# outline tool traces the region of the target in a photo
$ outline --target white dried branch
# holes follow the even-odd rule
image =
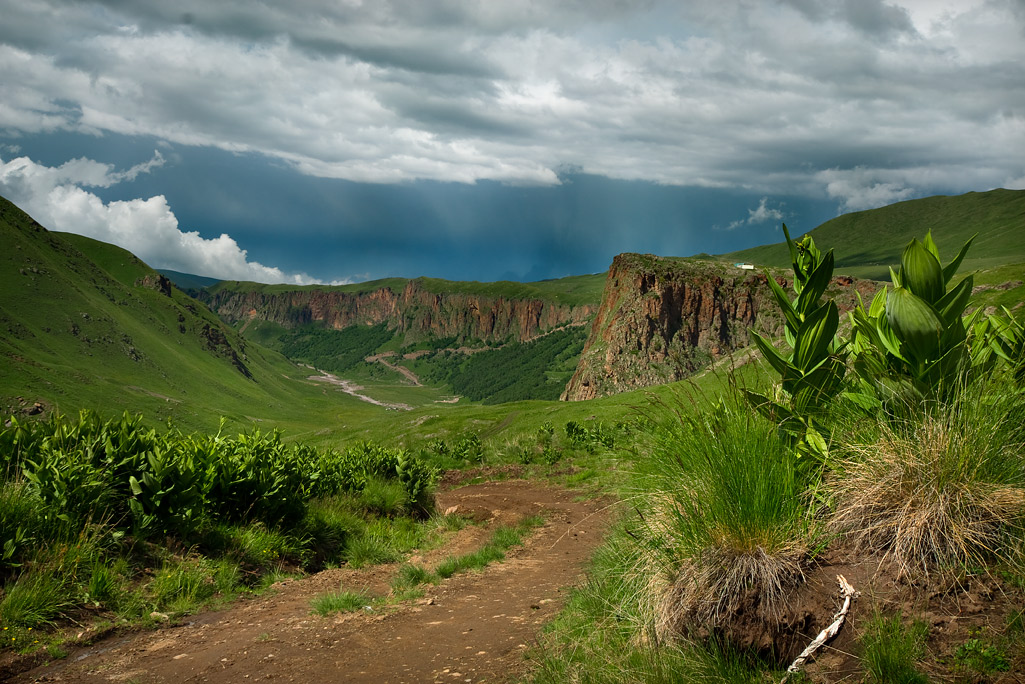
[[[820,632],[817,636],[792,663],[788,668],[781,684],[786,684],[792,674],[798,673],[816,651],[828,641],[835,637],[841,628],[849,611],[853,599],[860,595],[848,582],[843,575],[838,575],[837,579],[840,586],[840,590],[843,603],[840,609],[836,614],[832,623]]]

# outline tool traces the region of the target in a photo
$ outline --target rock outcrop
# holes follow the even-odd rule
[[[166,277],[158,273],[153,273],[136,280],[135,285],[154,290],[168,297],[172,297],[172,282]]]
[[[426,289],[419,280],[410,280],[402,288],[383,287],[367,291],[344,290],[339,288],[251,289],[220,288],[204,294],[203,299],[224,320],[232,324],[249,319],[268,320],[288,328],[316,322],[336,330],[355,325],[377,325],[383,323],[404,336],[407,343],[428,339],[479,340],[488,343],[530,340],[542,333],[565,325],[586,323],[594,313],[596,307],[586,304],[574,306],[559,304],[541,299],[516,299],[457,292],[434,292]]]
[[[584,400],[683,379],[722,356],[749,344],[751,328],[772,338],[781,334],[783,322],[764,273],[736,268],[721,263],[692,259],[664,258],[651,255],[623,254],[615,257],[608,274],[602,300],[576,370],[562,396],[563,400]],[[835,277],[826,295],[834,298],[841,309],[850,309],[856,301],[856,291],[869,296],[877,289],[874,282]],[[771,273],[786,289],[790,284],[782,270]]]

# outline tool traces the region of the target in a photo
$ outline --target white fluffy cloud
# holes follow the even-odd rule
[[[308,284],[318,282],[303,274],[286,274],[279,269],[248,260],[246,252],[227,233],[210,240],[194,232],[182,231],[164,196],[105,203],[95,194],[84,189],[88,187],[108,187],[130,179],[164,163],[162,155],[157,151],[151,160],[124,171],[116,171],[110,165],[83,158],[72,160],[58,167],[47,167],[22,156],[6,162],[0,157],[0,192],[44,225],[54,230],[76,233],[118,245],[132,252],[151,266],[218,278],[273,283]]]
[[[427,179],[471,183],[483,179],[529,184],[557,184],[560,169],[679,185],[741,188],[765,195],[796,193],[836,199],[840,207],[853,208],[938,190],[988,189],[1025,174],[1021,151],[1025,146],[1025,12],[1016,0],[821,0],[649,2],[386,0],[365,3],[306,0],[285,4],[195,0],[168,3],[62,0],[0,1],[0,133],[66,130],[152,136],[172,142],[264,154],[309,175],[379,183]],[[936,165],[963,171],[952,186],[927,185],[920,169]]]
[[[726,230],[733,230],[741,227],[762,224],[769,221],[778,222],[784,220],[784,212],[779,208],[768,207],[768,197],[762,197],[757,208],[748,210],[748,218],[734,221],[727,226]]]

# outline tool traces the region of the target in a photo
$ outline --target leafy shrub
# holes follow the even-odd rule
[[[5,573],[19,567],[37,540],[49,537],[48,528],[56,527],[52,524],[48,525],[42,513],[42,501],[22,482],[0,483],[0,578]]]
[[[592,453],[599,447],[610,449],[614,447],[616,439],[614,429],[599,420],[594,423],[589,427],[583,426],[575,421],[568,421],[565,426],[566,435],[570,442]]]
[[[404,488],[409,504],[415,512],[423,516],[429,515],[434,510],[434,501],[433,490],[439,473],[425,461],[409,451],[403,451],[397,456],[396,471],[399,480]]]
[[[303,480],[304,466],[297,458],[298,454],[281,443],[280,432],[275,431],[265,436],[257,429],[249,434],[242,434],[233,440],[214,440],[208,453],[216,456],[209,465],[213,469],[209,493],[209,502],[214,513],[223,519],[234,521],[258,520],[271,525],[294,525],[304,516],[307,489]]]
[[[820,302],[832,276],[834,260],[831,250],[823,256],[810,236],[806,236],[797,243],[792,241],[784,223],[783,230],[790,252],[794,275],[793,288],[797,296],[792,302],[770,274],[766,274],[767,281],[784,316],[786,340],[793,350],[783,356],[758,333],[751,331],[752,339],[768,363],[780,376],[781,397],[770,397],[746,390],[748,400],[772,421],[777,422],[783,431],[795,444],[801,453],[824,459],[828,450],[821,417],[826,407],[841,388],[845,373],[845,343],[836,339],[839,322],[838,308],[833,301]]]
[[[197,527],[203,517],[207,486],[204,480],[206,473],[206,462],[192,450],[173,447],[169,449],[156,446],[145,454],[146,463],[143,470],[128,477],[128,482],[132,496],[128,501],[136,531],[144,535],[154,533],[187,535]]]
[[[1006,653],[1001,649],[978,638],[971,638],[957,648],[953,655],[956,664],[959,669],[983,676],[1001,672],[1006,672],[1010,670],[1010,662]]]
[[[927,400],[947,400],[974,376],[989,373],[1001,358],[1015,366],[1021,363],[1022,327],[1008,314],[1007,318],[991,317],[982,320],[980,309],[968,318],[964,317],[972,293],[973,279],[970,275],[951,288],[950,283],[974,239],[970,239],[951,262],[942,267],[939,251],[928,233],[922,242],[914,239],[903,249],[899,271],[890,271],[893,289],[885,288],[875,297],[867,312],[862,304],[851,313],[854,366],[860,379],[861,393],[885,403]]]
[[[453,457],[464,461],[474,462],[478,463],[483,461],[484,455],[484,448],[480,437],[475,433],[469,433],[464,435],[452,450]]]

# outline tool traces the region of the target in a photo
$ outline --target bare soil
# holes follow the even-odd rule
[[[785,667],[832,621],[842,602],[837,576],[842,575],[859,592],[838,635],[817,652],[803,671],[807,681],[826,684],[867,681],[862,640],[874,616],[899,617],[907,628],[914,621],[924,621],[928,628],[925,652],[918,665],[933,681],[982,682],[990,684],[1025,684],[1025,655],[1018,642],[1006,639],[1009,618],[1025,607],[1025,591],[991,574],[960,576],[937,572],[931,576],[911,578],[901,575],[895,564],[877,555],[860,555],[842,545],[823,554],[806,573],[805,582],[791,595],[789,611],[779,626],[756,618],[754,600],[743,606],[729,638],[734,644],[759,650]],[[978,672],[958,661],[957,650],[973,638],[999,649],[1009,661],[1006,671]],[[745,620],[745,607],[752,615]]]
[[[960,576],[939,572],[929,577],[903,578],[894,564],[875,555],[860,557],[845,548],[824,555],[808,574],[806,583],[795,598],[793,616],[802,620],[796,635],[807,643],[832,620],[832,614],[840,604],[836,575],[843,575],[861,594],[852,604],[848,620],[836,638],[823,649],[806,671],[812,682],[838,682],[861,681],[864,675],[860,642],[871,620],[878,614],[889,616],[901,615],[907,627],[914,620],[926,622],[928,629],[925,656],[918,666],[934,681],[954,681],[996,684],[1025,684],[1025,656],[1019,641],[1007,642],[1008,618],[1025,607],[1025,591],[991,574]],[[1000,649],[1009,660],[1008,670],[983,673],[958,665],[957,649],[974,638]]]
[[[155,683],[279,681],[286,682],[507,682],[525,672],[524,652],[534,641],[539,628],[559,611],[571,588],[581,581],[584,564],[601,540],[608,520],[604,501],[578,501],[574,492],[518,480],[469,485],[439,494],[439,505],[486,523],[456,531],[444,546],[410,559],[432,568],[446,556],[464,554],[484,544],[496,524],[510,524],[541,512],[547,521],[521,546],[508,551],[506,561],[426,587],[426,596],[414,602],[322,618],[310,612],[313,597],[341,589],[386,595],[397,565],[388,565],[359,570],[335,569],[278,584],[269,595],[242,601],[227,610],[196,615],[187,622],[150,631],[110,637],[74,651],[60,661],[22,673],[13,682],[122,682]]]

